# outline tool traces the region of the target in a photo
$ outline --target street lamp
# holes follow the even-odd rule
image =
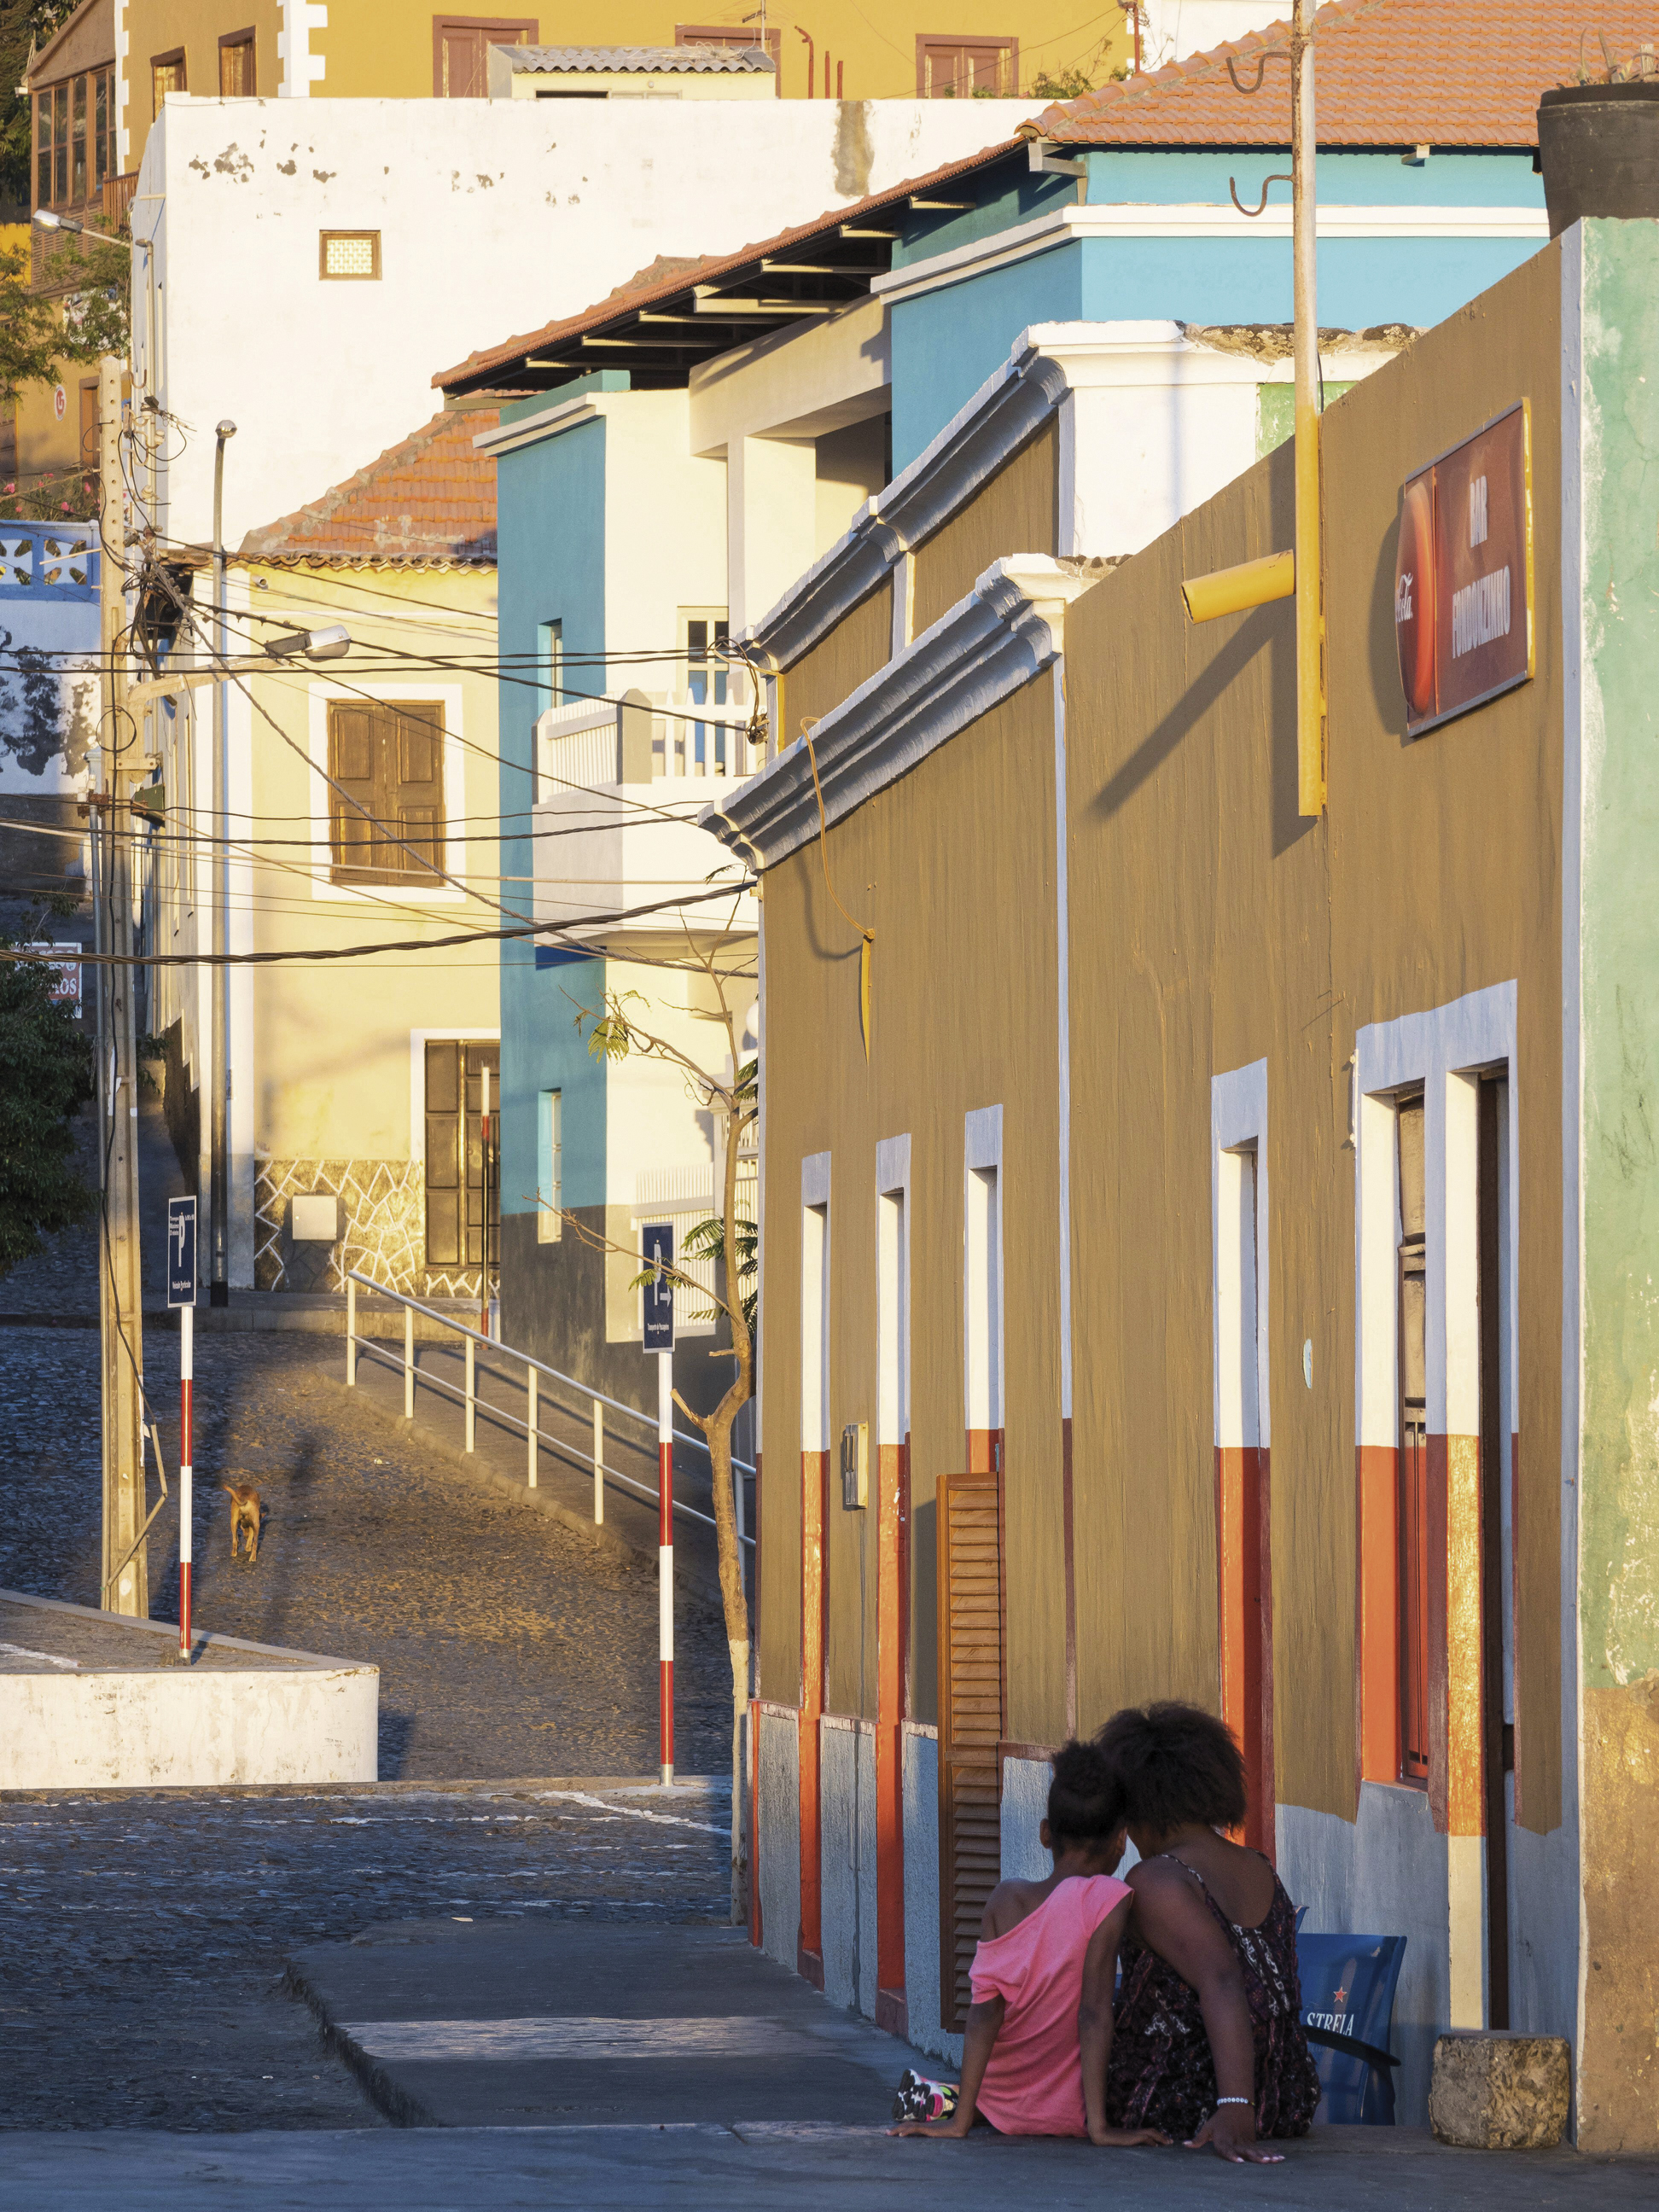
[[[129,246],[133,242],[88,229],[82,219],[72,216],[61,214],[42,208],[36,208],[32,217],[34,225],[46,231],[60,231],[73,234],[82,234],[92,240],[118,246]],[[138,244],[148,246],[149,240],[137,240]]]
[[[280,633],[264,641],[263,649],[267,655],[278,659],[287,659],[302,656],[313,663],[344,657],[350,650],[352,641],[349,631],[344,626],[336,624],[309,630],[296,630]]]

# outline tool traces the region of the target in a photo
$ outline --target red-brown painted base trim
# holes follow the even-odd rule
[[[905,1992],[878,1989],[875,2007],[875,2024],[878,2029],[908,2041],[908,2004]]]
[[[821,1953],[810,1952],[801,1947],[798,1951],[797,1972],[821,1992],[824,1987],[824,1969]]]

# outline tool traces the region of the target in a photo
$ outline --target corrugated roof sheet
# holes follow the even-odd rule
[[[1577,81],[1581,63],[1593,74],[1604,67],[1602,43],[1620,60],[1659,40],[1659,9],[1651,0],[1584,0],[1571,9],[1557,0],[1328,0],[1316,15],[1316,112],[1320,145],[1528,148],[1536,144],[1535,109],[1543,90]],[[1229,58],[1245,88],[1255,82],[1258,56],[1269,50],[1288,51],[1290,24],[1284,20],[1234,42],[1049,107],[1024,131],[1063,143],[1109,146],[1288,146],[1290,140],[1290,73],[1285,61],[1268,61],[1260,92],[1245,97],[1229,77]]]
[[[775,64],[759,46],[741,49],[688,44],[683,46],[653,47],[513,46],[515,73],[678,71],[703,73],[773,73]]]
[[[901,183],[728,254],[688,260],[661,257],[652,267],[664,266],[673,273],[653,279],[651,270],[575,316],[566,318],[472,355],[461,363],[433,377],[434,386],[446,389],[508,366],[542,348],[602,327],[688,289],[693,283],[718,281],[761,260],[904,203],[910,196],[952,180],[1022,149],[1018,138],[1000,142],[973,155]]]
[[[493,565],[496,558],[496,491],[495,463],[475,452],[472,440],[500,421],[497,408],[445,411],[360,471],[307,506],[246,536],[239,551],[245,557],[328,561]]]

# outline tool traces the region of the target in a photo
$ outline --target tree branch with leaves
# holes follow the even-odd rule
[[[677,1267],[662,1270],[675,1285],[707,1300],[729,1326],[730,1343],[709,1355],[733,1362],[733,1377],[711,1413],[700,1414],[675,1390],[674,1401],[708,1445],[722,1605],[731,1664],[733,1716],[732,1745],[731,1906],[734,1925],[747,1917],[748,1856],[743,1767],[744,1730],[750,1695],[751,1636],[736,1518],[732,1439],[734,1423],[754,1393],[754,1297],[744,1293],[744,1242],[753,1259],[755,1228],[738,1213],[738,1164],[740,1148],[757,1119],[758,1061],[741,1055],[741,1030],[726,988],[729,978],[712,950],[692,944],[690,956],[712,988],[728,1049],[726,1070],[712,1071],[648,1019],[649,1008],[638,993],[606,991],[601,1010],[579,1007],[574,1022],[593,1058],[617,1063],[636,1058],[678,1068],[696,1103],[714,1117],[721,1134],[724,1170],[718,1215],[692,1233],[702,1255],[717,1260],[713,1292]],[[584,1243],[614,1252],[624,1249],[566,1212],[563,1218]],[[653,1267],[642,1271],[635,1284],[659,1274]]]

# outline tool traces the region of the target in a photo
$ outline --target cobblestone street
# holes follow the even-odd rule
[[[12,2058],[0,2071],[0,2129],[159,2128],[180,2131],[380,2126],[382,2123],[323,2041],[309,2011],[282,1987],[286,1956],[297,1945],[348,1939],[379,1920],[562,1915],[629,1920],[724,1917],[726,1796],[716,1790],[664,1801],[495,1790],[357,1792],[343,1788],[323,1793],[118,1795],[0,1802],[0,2042]]]
[[[726,1795],[690,1791],[672,1806],[447,1785],[520,1777],[653,1776],[657,1762],[657,1591],[654,1574],[489,1488],[337,1388],[342,1347],[335,1336],[198,1331],[196,1357],[195,1620],[198,1626],[380,1667],[381,1791],[101,1795],[0,1801],[0,2045],[30,2059],[0,2069],[0,2129],[312,2129],[382,2125],[282,1978],[289,1951],[392,1919],[536,1915],[725,1917]],[[90,1227],[62,1235],[0,1283],[0,1383],[10,1416],[11,1447],[0,1470],[0,1586],[96,1607],[100,1567],[100,1405],[95,1234]],[[721,1625],[707,1601],[682,1591],[678,1601],[678,1751],[682,1772],[725,1772],[730,1708]],[[170,1474],[178,1464],[177,1336],[155,1325],[146,1330],[145,1372]],[[255,1482],[267,1510],[258,1567],[232,1564],[223,1480]],[[169,1502],[149,1547],[152,1618],[177,1620],[177,1518]],[[146,1260],[156,1252],[171,1158],[145,1115]]]
[[[653,1775],[658,1763],[657,1591],[653,1570],[592,1547],[568,1529],[475,1482],[441,1452],[358,1406],[334,1384],[343,1366],[338,1338],[285,1332],[197,1333],[194,1616],[198,1627],[380,1666],[381,1779]],[[12,1447],[0,1468],[0,1586],[94,1607],[99,1603],[100,1462],[98,1330],[88,1327],[19,1327],[0,1328],[0,1387],[10,1412]],[[677,1606],[677,1765],[686,1774],[729,1771],[730,1679],[721,1621],[708,1600],[681,1589]],[[96,1316],[95,1243],[91,1227],[52,1238],[43,1254],[0,1281],[0,1312]],[[155,1326],[146,1332],[145,1372],[170,1472],[178,1463],[178,1338]],[[257,1485],[267,1514],[257,1567],[232,1564],[224,1480]],[[173,1504],[164,1508],[149,1547],[152,1618],[177,1620],[177,1518]],[[146,1215],[162,1209],[169,1155],[155,1115],[145,1115]],[[161,1242],[146,1223],[147,1260]]]

